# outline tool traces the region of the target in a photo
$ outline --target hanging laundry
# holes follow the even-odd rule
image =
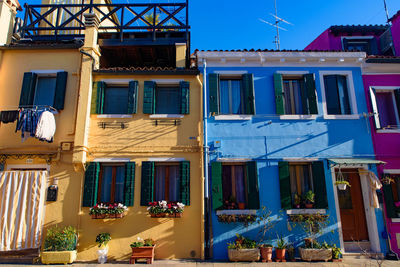
[[[16,131],[21,131],[21,136],[24,142],[26,135],[26,133],[28,133],[30,137],[35,137],[36,132],[36,128],[38,120],[38,112],[37,110],[29,109],[21,109],[20,112],[17,124]]]
[[[15,122],[18,118],[19,112],[18,110],[11,110],[9,111],[2,111],[0,117],[0,122],[5,123],[3,124],[11,123]]]
[[[53,142],[53,138],[56,130],[56,126],[55,119],[53,113],[52,113],[48,111],[44,111],[41,115],[38,122],[35,137],[42,141]]]

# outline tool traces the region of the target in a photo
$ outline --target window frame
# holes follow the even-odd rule
[[[181,162],[176,161],[172,162],[170,161],[166,162],[156,161],[154,163],[154,170],[153,185],[154,183],[153,198],[155,201],[156,197],[156,182],[157,170],[157,166],[167,166],[169,170],[169,168],[169,167],[174,166],[178,167],[179,179],[181,178],[181,175],[179,171],[180,163]],[[169,189],[170,191],[169,185],[170,187],[169,178],[169,171],[168,172],[168,180],[167,178],[167,174],[165,178],[164,176],[165,181],[165,185],[164,190],[165,196],[168,196],[168,198],[164,199],[162,199],[168,202],[171,202],[169,198]],[[178,197],[179,198],[180,193],[180,189],[179,188]],[[168,188],[167,186],[168,184]]]
[[[242,80],[243,80],[242,75],[232,74],[231,75],[227,74],[222,74],[221,76],[220,74],[219,85],[219,92],[218,90],[219,98],[219,102],[218,104],[221,110],[222,103],[221,102],[222,98],[221,97],[221,87],[222,89],[221,82],[224,81],[229,81],[228,92],[229,113],[223,113],[220,111],[219,115],[232,115],[236,116],[249,115],[245,113],[245,109],[244,96]],[[232,88],[231,81],[240,81],[240,103],[241,109],[240,113],[236,114],[237,113],[232,113],[232,101],[233,103]]]
[[[127,104],[127,108],[126,113],[113,114],[109,113],[105,113],[102,115],[116,116],[120,117],[126,115],[128,115],[128,107],[129,87],[129,83],[112,83],[104,82],[106,83],[106,87],[104,91],[104,101],[103,112],[104,112],[106,100],[106,91],[110,88],[125,88],[127,91],[127,99],[126,97]]]
[[[126,171],[125,163],[100,163],[100,170],[99,174],[98,183],[97,203],[117,203],[115,201],[116,171],[116,167],[124,167],[124,187],[125,189],[126,175],[125,173]],[[103,181],[104,168],[105,166],[110,167],[112,167],[112,183],[110,195],[110,202],[102,202],[101,199],[101,192]],[[118,203],[123,203],[124,201],[123,199],[123,201]]]
[[[162,116],[174,116],[172,117],[183,115],[185,114],[180,114],[178,109],[178,113],[157,113],[157,104],[159,103],[158,98],[159,88],[167,88],[176,89],[178,96],[177,94],[178,106],[180,103],[180,85],[181,84],[172,82],[173,83],[161,83],[156,81],[155,92],[155,104],[154,111],[155,113],[151,115]],[[179,110],[179,105],[178,108]]]
[[[373,36],[342,36],[341,39],[342,49],[344,50],[348,50],[345,46],[345,40],[347,40],[351,42],[349,43],[363,40],[367,41],[366,42],[367,47],[368,45],[368,51],[359,51],[361,52],[365,52],[368,54],[372,54],[372,42],[375,37]],[[358,42],[361,43],[363,42]]]
[[[245,207],[244,210],[248,210],[249,209],[248,204],[249,206],[249,199],[247,190],[248,186],[248,179],[246,169],[246,162],[222,162],[222,178],[223,180],[224,174],[223,167],[226,166],[231,166],[231,170],[233,166],[242,166],[243,168],[244,188]],[[234,173],[231,172],[231,181],[232,181],[236,178],[234,174]],[[222,180],[222,190],[224,191],[224,184]],[[231,193],[233,193],[232,188],[231,189]],[[222,210],[226,210],[228,209],[224,209]],[[224,198],[223,201],[225,202]]]
[[[398,110],[396,101],[394,93],[395,90],[400,90],[400,86],[396,87],[397,86],[369,86],[369,91],[371,99],[371,104],[372,110],[374,114],[375,129],[377,133],[400,133],[400,127],[397,129],[384,129],[380,128],[381,124],[379,116],[379,112],[377,104],[376,96],[375,92],[377,91],[384,92],[390,92],[392,93],[393,105],[396,115],[396,119],[399,126],[400,124],[400,115]]]
[[[54,103],[50,105],[36,105],[35,102],[37,92],[38,88],[38,82],[40,78],[54,78],[55,80],[54,92],[53,99],[53,103],[54,101],[54,97],[56,93],[57,85],[57,74],[56,72],[42,73],[41,73],[33,72],[37,75],[35,85],[33,100],[33,106],[48,106],[52,107],[54,104]]]
[[[289,171],[291,166],[308,166],[308,168],[310,176],[309,178],[311,183],[312,190],[314,194],[316,193],[314,187],[314,180],[312,166],[312,162],[289,162]],[[299,193],[298,184],[302,180],[297,175],[299,171],[297,169],[296,172],[296,178],[295,176],[296,184],[296,192],[292,192],[291,190],[291,194],[297,194]],[[289,172],[290,178],[292,180],[291,172]],[[301,192],[303,193],[299,195],[301,196],[307,192]],[[294,198],[292,198],[292,202],[294,202]],[[292,203],[292,206],[294,206],[294,203]],[[291,184],[292,186],[292,183]]]
[[[359,119],[357,103],[355,93],[355,89],[353,75],[353,71],[319,71],[319,76],[321,92],[323,109],[323,113],[324,119]],[[324,76],[328,76],[329,75],[339,75],[346,76],[346,79],[348,91],[349,101],[351,112],[351,114],[344,114],[336,115],[328,114],[327,104],[326,99]]]

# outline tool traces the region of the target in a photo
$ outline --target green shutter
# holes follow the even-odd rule
[[[397,218],[397,215],[395,211],[395,206],[394,201],[393,192],[391,184],[387,185],[385,184],[384,183],[382,188],[383,190],[384,199],[386,206],[386,214],[388,218]]]
[[[292,207],[291,187],[290,180],[290,176],[289,163],[287,162],[280,162],[278,163],[279,171],[280,192],[281,204],[281,208],[285,210],[291,209]]]
[[[314,74],[306,74],[305,73],[304,78],[306,93],[308,101],[308,114],[318,114],[318,105],[317,107],[318,101],[317,103],[316,88],[315,83]]]
[[[136,114],[137,112],[137,102],[138,82],[136,81],[131,81],[129,82],[128,95],[128,109],[127,113],[130,114]]]
[[[246,74],[242,75],[242,80],[244,96],[245,114],[249,114],[251,115],[255,114],[255,106],[254,87],[254,81],[253,74]]]
[[[37,76],[35,73],[30,72],[26,72],[25,74],[24,72],[23,82],[20,97],[19,107],[26,106],[32,106],[33,104],[34,99]]]
[[[106,86],[105,82],[100,82],[95,82],[93,85],[92,91],[91,110],[91,114],[103,114],[104,98],[104,93]]]
[[[129,162],[125,164],[125,174],[124,193],[124,205],[127,206],[133,206],[134,204],[134,197],[135,177],[135,162]]]
[[[274,78],[275,96],[276,110],[276,114],[280,115],[284,115],[285,113],[284,98],[283,83],[283,79],[282,75],[278,73],[274,73]]]
[[[325,175],[324,162],[322,161],[312,162],[312,170],[313,182],[315,197],[315,202],[314,204],[315,208],[320,209],[328,209],[327,192],[326,188]]]
[[[186,81],[182,81],[181,83],[180,81],[180,97],[181,101],[180,106],[180,114],[189,114],[190,112],[190,83]]]
[[[248,208],[251,209],[259,209],[260,207],[259,192],[259,186],[258,175],[257,164],[255,161],[251,161],[246,163],[247,188],[248,204]]]
[[[396,101],[397,109],[399,115],[400,113],[400,89],[396,89],[398,90],[394,90],[394,93]]]
[[[90,162],[87,167],[85,174],[84,188],[83,195],[83,202],[82,206],[85,207],[91,207],[95,205],[96,205],[97,201],[98,185],[100,170],[100,163],[96,162]]]
[[[218,162],[213,162],[211,163],[212,173],[212,201],[213,209],[215,210],[223,208],[223,198],[222,177],[222,163]]]
[[[154,114],[155,112],[155,95],[156,83],[153,81],[145,81],[144,84],[143,106],[143,113],[146,114]]]
[[[302,106],[303,113],[301,114],[309,114],[309,110],[308,101],[307,92],[304,80],[302,81],[300,81],[300,94],[301,98]]]
[[[56,83],[56,87],[53,105],[54,108],[58,110],[63,110],[64,108],[65,97],[67,81],[68,76],[68,72],[58,72],[57,74]]]
[[[141,188],[141,206],[148,206],[149,202],[153,202],[154,182],[155,165],[154,162],[142,162],[142,167]]]
[[[183,203],[184,205],[189,206],[190,204],[190,162],[188,161],[184,161],[180,163],[180,198],[179,202]]]
[[[209,93],[209,113],[213,113],[218,114],[219,112],[219,96],[218,98],[219,92],[219,74],[214,74],[214,73],[208,75]]]

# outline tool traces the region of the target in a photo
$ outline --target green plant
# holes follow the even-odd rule
[[[75,228],[71,226],[69,226],[62,228],[55,226],[55,227],[48,229],[47,232],[45,239],[44,246],[44,251],[72,251],[76,249],[77,239],[77,232]]]
[[[314,194],[312,190],[310,190],[306,192],[304,196],[304,198],[305,202],[309,204],[313,204],[315,201],[315,192]]]
[[[154,240],[150,238],[142,240],[139,236],[138,239],[138,241],[134,242],[133,241],[130,245],[130,247],[134,248],[141,247],[153,247],[155,245],[155,241]]]
[[[111,235],[108,233],[101,233],[97,235],[96,239],[96,243],[98,243],[98,247],[101,247],[102,245],[106,246],[111,239]]]
[[[287,243],[285,241],[283,237],[278,235],[277,238],[278,236],[277,242],[276,249],[285,249],[287,247]]]
[[[263,205],[257,216],[255,222],[261,226],[259,230],[258,235],[259,243],[270,243],[271,239],[271,235],[270,237],[269,235],[278,222],[281,216],[282,215],[278,215],[275,219],[272,215],[272,211],[271,211],[264,206]]]
[[[144,19],[149,23],[151,24],[149,25],[153,25],[153,23],[154,17],[153,12],[150,12],[144,16]],[[160,15],[158,14],[156,14],[155,21],[155,26],[160,23]]]
[[[337,244],[335,244],[331,246],[332,250],[332,255],[333,259],[339,259],[340,257],[341,254],[342,256],[341,249],[342,248],[339,248],[335,245]]]
[[[228,243],[228,249],[250,249],[257,248],[257,242],[255,241],[238,234],[236,234],[236,238],[234,242],[232,243]]]
[[[337,181],[336,180],[335,185],[344,184],[350,187],[351,187],[350,183],[349,182],[344,180],[339,180],[341,181]]]
[[[299,206],[297,205],[301,205],[301,200],[302,202],[301,196],[300,196],[296,193],[295,192],[294,199],[294,205]]]
[[[219,222],[224,223],[233,223],[237,222],[241,223],[246,227],[255,222],[257,218],[255,215],[244,214],[236,215],[222,214],[217,216]]]
[[[316,240],[318,235],[322,234],[322,230],[327,226],[329,222],[328,220],[329,216],[320,214],[306,214],[302,215],[289,215],[289,220],[294,227],[299,226],[305,232],[306,236],[305,241],[305,248],[320,248],[321,246]]]
[[[259,244],[258,247],[262,248],[273,247],[273,245],[271,244]]]

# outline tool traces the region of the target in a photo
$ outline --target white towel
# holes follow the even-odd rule
[[[56,130],[56,126],[55,119],[53,113],[52,113],[48,111],[44,111],[41,115],[39,119],[35,135],[38,139],[50,142],[52,142]]]

